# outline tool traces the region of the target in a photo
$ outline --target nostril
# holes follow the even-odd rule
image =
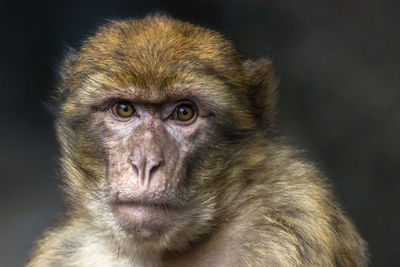
[[[137,163],[141,162],[140,161],[138,162],[132,155],[128,158],[129,160],[131,165],[136,175],[139,175],[139,168]]]
[[[136,164],[132,164],[133,168],[133,170],[134,170],[136,175],[139,175],[139,170]]]
[[[149,176],[152,177],[154,173],[158,170],[161,165],[160,163],[157,164],[151,167],[149,172]]]
[[[152,177],[154,174],[160,167],[163,163],[162,161],[158,161],[156,164],[155,162],[151,168],[150,167],[149,173],[149,177]]]
[[[151,168],[149,174],[151,178],[153,175],[159,167],[159,165],[155,165],[157,166],[154,166]]]

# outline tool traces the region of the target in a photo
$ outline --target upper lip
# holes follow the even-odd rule
[[[158,200],[138,199],[130,199],[126,200],[116,199],[113,203],[114,205],[119,206],[121,205],[126,206],[139,207],[158,208],[163,209],[174,210],[179,209],[181,205],[178,201],[168,200]]]

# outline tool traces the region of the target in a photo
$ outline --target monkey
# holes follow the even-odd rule
[[[368,266],[367,245],[340,207],[327,180],[314,163],[309,160],[281,134],[275,118],[278,80],[269,59],[248,60],[243,58],[230,41],[215,31],[175,19],[165,15],[155,14],[139,19],[113,20],[102,26],[76,50],[69,51],[60,67],[60,80],[54,95],[56,136],[60,145],[60,168],[65,195],[66,211],[55,225],[46,231],[36,244],[27,263],[27,267],[66,266],[357,266]]]

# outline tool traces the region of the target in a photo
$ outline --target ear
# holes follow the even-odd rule
[[[69,83],[69,78],[71,75],[70,71],[75,63],[78,57],[77,53],[71,48],[67,48],[64,58],[58,69],[58,79],[55,90],[53,92],[46,106],[49,112],[55,116],[59,114],[61,106],[61,103],[65,102],[66,97],[71,89],[67,86]]]
[[[72,67],[76,61],[78,57],[77,52],[72,48],[67,48],[67,50],[65,53],[65,55],[61,64],[58,70],[58,74],[59,76],[60,82],[65,82],[65,80],[67,80],[70,74],[69,75],[69,71]]]
[[[272,68],[272,63],[268,59],[262,58],[254,62],[250,60],[244,62],[244,70],[248,85],[249,85],[249,96],[253,109],[254,116],[259,126],[267,131],[273,131],[275,127],[275,120],[276,90],[278,83],[278,81]]]

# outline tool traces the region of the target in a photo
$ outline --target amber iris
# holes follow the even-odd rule
[[[119,102],[114,105],[113,110],[114,114],[120,117],[125,118],[132,116],[134,114],[135,110],[132,104],[128,102]]]
[[[183,121],[187,121],[191,120],[194,116],[195,112],[193,108],[191,106],[184,104],[186,105],[180,105],[176,110],[176,116],[178,120]]]

